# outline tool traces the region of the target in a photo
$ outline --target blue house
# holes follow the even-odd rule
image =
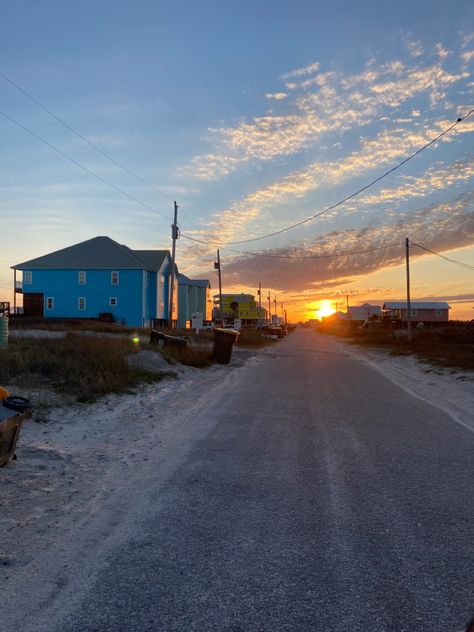
[[[108,319],[135,327],[166,324],[169,313],[171,258],[168,250],[133,250],[105,236],[100,236],[11,267],[15,275],[15,292],[23,293],[23,307],[25,316],[56,318]],[[177,321],[178,280],[176,277],[173,305],[173,321]],[[17,271],[22,272],[22,280],[17,282]]]

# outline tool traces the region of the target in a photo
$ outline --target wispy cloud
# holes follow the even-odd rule
[[[372,60],[360,74],[346,75],[334,72],[323,72],[302,81],[289,83],[285,92],[266,93],[266,97],[284,103],[286,111],[279,113],[269,112],[264,115],[241,121],[235,126],[209,129],[210,139],[215,145],[215,151],[193,157],[189,164],[181,169],[181,174],[203,180],[219,180],[249,163],[268,162],[280,157],[292,156],[318,143],[323,135],[338,134],[382,120],[385,114],[389,115],[403,104],[423,95],[427,98],[431,108],[436,107],[446,96],[446,91],[469,76],[465,69],[454,73],[443,68],[444,48],[438,50],[441,59],[429,65],[418,63],[408,67],[398,59],[378,66]],[[284,77],[299,77],[316,72],[316,65],[288,73]]]
[[[284,92],[278,92],[276,93],[266,93],[265,96],[268,99],[278,100],[282,100],[288,97],[288,94]]]
[[[474,192],[460,196],[448,203],[431,205],[401,216],[395,224],[332,232],[314,241],[312,245],[304,249],[304,254],[336,255],[353,250],[368,251],[355,254],[316,259],[299,259],[303,252],[300,246],[269,251],[273,255],[293,256],[293,259],[264,258],[250,255],[235,259],[226,265],[226,283],[230,285],[242,283],[256,286],[258,282],[281,291],[294,292],[311,289],[314,284],[324,284],[341,283],[341,279],[354,281],[361,277],[381,269],[398,265],[404,261],[404,240],[407,234],[414,242],[418,241],[430,249],[442,252],[474,244]]]
[[[304,76],[307,75],[312,74],[318,71],[320,67],[320,62],[313,62],[307,66],[296,69],[281,75],[281,78],[284,80],[291,78]]]
[[[303,169],[294,171],[276,182],[258,190],[233,203],[231,207],[218,213],[214,218],[209,221],[205,235],[210,241],[222,241],[231,240],[236,233],[242,238],[252,235],[252,223],[261,216],[265,208],[272,208],[275,212],[275,207],[304,196],[324,186],[343,183],[358,175],[370,172],[377,168],[392,164],[439,134],[440,123],[435,121],[432,127],[413,130],[398,127],[390,130],[383,130],[373,139],[362,139],[359,149],[338,160],[316,162]],[[333,217],[338,213],[352,212],[365,206],[386,203],[395,200],[401,201],[425,195],[431,191],[449,187],[456,183],[468,181],[474,174],[473,161],[459,161],[448,167],[432,168],[426,176],[415,178],[410,182],[405,181],[398,187],[389,189],[385,188],[376,193],[371,193],[344,207],[339,211],[333,211],[326,217]],[[278,221],[275,216],[271,223],[271,230],[277,230],[288,224],[286,214]],[[306,208],[303,216],[317,211]]]
[[[420,41],[412,40],[408,39],[410,40],[407,40],[407,46],[412,57],[417,58],[423,55],[424,50],[421,42]]]

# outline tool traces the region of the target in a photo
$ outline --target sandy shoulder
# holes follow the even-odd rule
[[[206,428],[193,426],[192,414],[187,417],[183,412],[199,405],[213,389],[256,354],[236,348],[231,364],[227,366],[214,365],[204,370],[180,366],[170,367],[177,377],[142,387],[132,394],[106,396],[95,404],[72,403],[54,406],[39,416],[41,423],[29,420],[24,423],[17,446],[17,460],[0,469],[0,584],[13,593],[18,590],[24,578],[34,573],[39,559],[47,559],[48,551],[58,549],[58,543],[67,542],[69,532],[101,513],[101,508],[113,502],[119,505],[121,490],[130,485],[135,474],[156,462],[159,468],[165,461],[172,468],[171,454],[176,455],[176,460]],[[34,396],[44,402],[49,394],[42,392]],[[14,393],[28,397],[28,392]]]
[[[418,360],[412,356],[391,356],[387,351],[367,348],[342,342],[337,342],[343,352],[368,364],[409,393],[439,408],[448,414],[453,420],[474,432],[474,372],[438,367]]]

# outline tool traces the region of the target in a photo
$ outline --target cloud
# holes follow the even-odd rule
[[[314,62],[305,67],[299,68],[286,73],[281,75],[281,79],[285,80],[291,78],[304,76],[318,71],[320,67],[319,62]]]
[[[444,252],[474,244],[474,192],[457,196],[449,202],[429,205],[414,212],[399,214],[396,222],[375,226],[331,232],[314,239],[309,245],[299,245],[266,251],[269,258],[250,254],[244,257],[236,257],[225,263],[225,281],[228,286],[243,284],[256,287],[259,282],[278,291],[299,292],[320,287],[323,291],[327,284],[332,287],[337,283],[353,281],[382,269],[398,265],[404,262],[404,239],[407,234],[413,242],[418,242],[436,252]],[[321,258],[307,259],[302,256],[317,255]],[[229,257],[224,250],[224,258]],[[279,258],[275,255],[292,258]]]
[[[464,52],[460,55],[460,57],[464,64],[467,65],[473,60],[474,60],[474,49],[470,50],[468,50]]]
[[[362,139],[359,149],[338,160],[315,162],[303,169],[294,171],[278,181],[257,190],[232,204],[228,209],[219,212],[209,223],[205,235],[209,241],[232,241],[237,233],[241,239],[256,235],[251,227],[252,223],[261,216],[265,208],[271,208],[275,217],[275,207],[304,196],[324,186],[337,185],[380,167],[391,165],[430,140],[439,133],[440,122],[435,122],[432,128],[418,129],[414,131],[399,127],[389,130],[383,130],[374,139]],[[334,217],[339,212],[353,212],[365,206],[380,204],[396,200],[400,201],[427,195],[430,191],[443,189],[460,182],[467,182],[474,174],[473,161],[459,161],[447,168],[431,169],[426,176],[404,183],[399,187],[391,189],[385,188],[377,193],[370,193],[338,211],[331,212],[327,217]],[[279,229],[289,224],[286,215],[279,221],[272,219],[268,232]],[[301,216],[309,215],[313,212],[308,209]]]
[[[267,99],[282,100],[288,97],[288,94],[283,92],[279,92],[275,93],[266,93],[265,96]]]
[[[420,41],[410,40],[407,41],[407,46],[412,57],[417,58],[423,55],[423,47]]]
[[[334,72],[322,72],[299,83],[294,82],[287,88],[295,91],[290,95],[286,92],[267,93],[266,98],[279,99],[285,102],[286,112],[276,114],[272,112],[239,121],[235,126],[209,129],[210,142],[214,144],[213,152],[194,156],[188,164],[180,169],[180,175],[210,181],[222,179],[245,165],[269,162],[277,158],[292,156],[318,144],[323,135],[340,134],[381,120],[405,103],[424,95],[433,108],[446,99],[447,91],[470,75],[466,72],[447,72],[442,65],[442,60],[430,65],[417,64],[408,67],[398,60],[394,60],[376,67],[373,61],[369,62],[362,73],[351,75],[344,75]],[[403,119],[407,117],[393,116],[387,118]]]
[[[446,59],[449,55],[450,53],[441,43],[437,43],[435,47],[436,52],[439,58],[442,60]]]

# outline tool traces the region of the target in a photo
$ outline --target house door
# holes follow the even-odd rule
[[[25,316],[34,317],[43,317],[44,313],[44,297],[43,293],[23,293],[23,308]]]

